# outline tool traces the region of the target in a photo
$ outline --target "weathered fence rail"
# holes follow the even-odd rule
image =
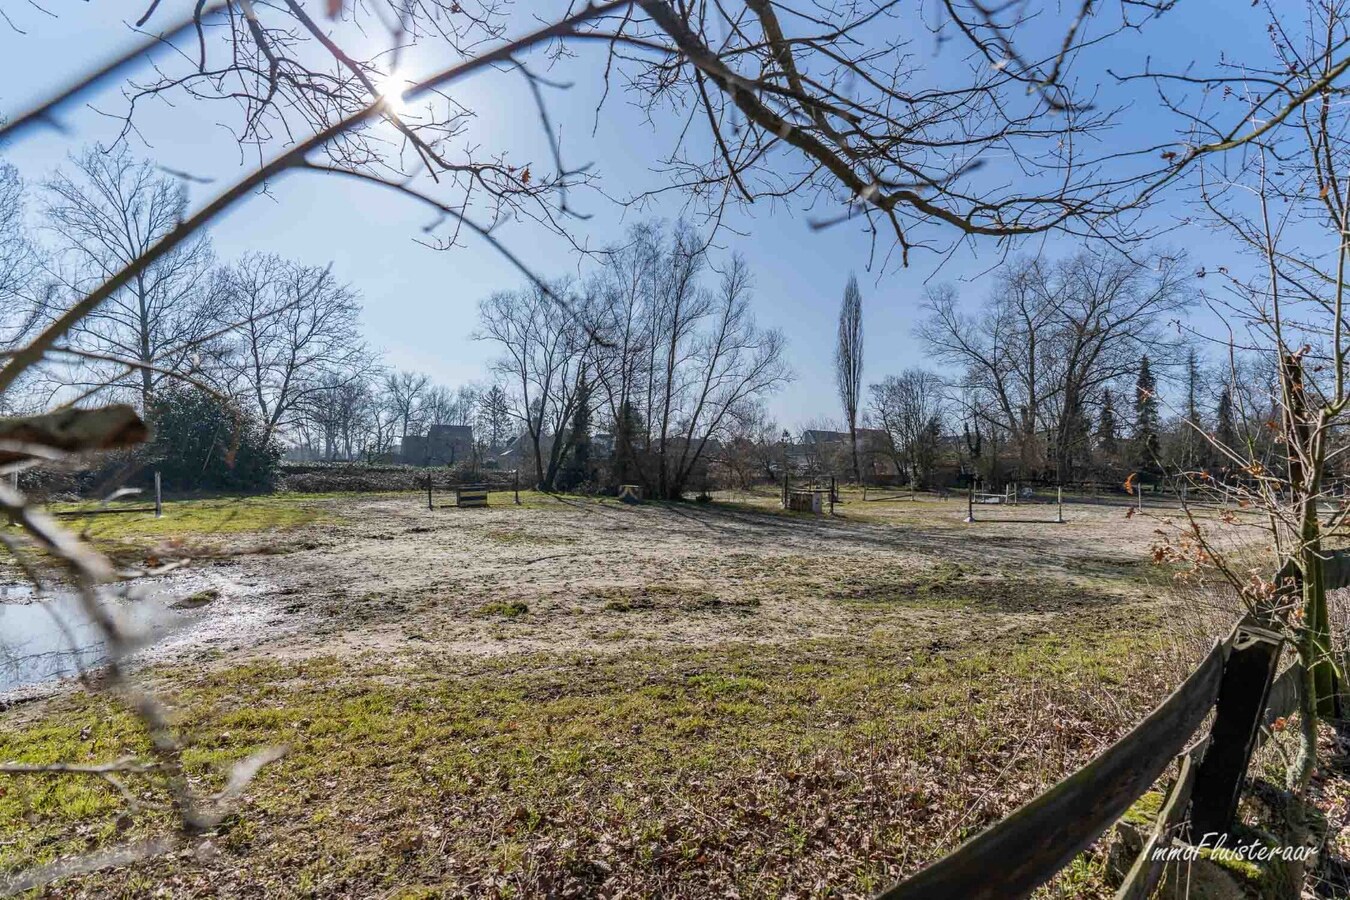
[[[1024,898],[1055,875],[1117,821],[1177,761],[1179,765],[1154,826],[1116,895],[1118,900],[1137,900],[1150,896],[1166,865],[1152,851],[1167,846],[1180,831],[1197,836],[1227,832],[1233,823],[1238,797],[1253,752],[1267,738],[1271,725],[1297,708],[1302,672],[1296,664],[1274,677],[1282,643],[1277,635],[1244,621],[1223,641],[1217,643],[1180,686],[1131,731],[1076,772],[937,861],[877,896],[883,900],[939,900],[958,897],[973,900]],[[1195,735],[1213,712],[1213,722],[1207,734]]]
[[[1154,858],[1154,850],[1166,847],[1182,832],[1193,839],[1229,832],[1234,822],[1240,792],[1253,754],[1269,737],[1276,723],[1297,711],[1303,683],[1303,669],[1297,662],[1276,675],[1283,644],[1280,636],[1244,618],[1223,642],[1218,642],[1179,687],[1131,731],[1077,771],[942,858],[878,895],[881,900],[1021,899],[1048,881],[1119,819],[1156,782],[1174,760],[1179,763],[1152,830],[1118,890],[1115,900],[1141,900],[1151,895],[1163,873],[1165,862]],[[1350,588],[1350,551],[1335,551],[1323,562],[1323,576],[1328,590]],[[1297,570],[1289,565],[1276,574],[1277,584],[1297,576]],[[1197,738],[1196,733],[1213,712],[1209,731]]]

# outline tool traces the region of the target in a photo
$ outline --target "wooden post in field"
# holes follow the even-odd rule
[[[836,478],[832,475],[830,480],[829,497],[829,514],[833,517],[834,512],[836,485]]]
[[[434,510],[432,495],[432,475],[430,471],[427,472],[427,494],[428,510]]]
[[[974,483],[973,480],[968,489],[968,514],[964,521],[967,523],[972,523],[975,521],[973,512],[975,488],[974,487]]]
[[[157,469],[154,473],[155,503],[155,517],[158,518],[162,517],[162,502],[161,479],[161,473]]]
[[[1240,627],[1225,666],[1218,696],[1214,722],[1210,732],[1210,744],[1197,773],[1192,797],[1190,842],[1195,843],[1209,837],[1208,845],[1212,846],[1218,835],[1226,834],[1233,825],[1241,787],[1259,735],[1270,689],[1279,661],[1282,639],[1278,634],[1254,627]]]
[[[1064,524],[1063,511],[1062,486],[1057,486],[1057,514],[1056,523],[1060,524]]]
[[[1143,507],[1143,501],[1142,482],[1136,483],[1137,503],[1137,509],[1142,511]]]
[[[1019,504],[1020,486],[1018,482],[1013,482],[1013,504],[1016,508]]]
[[[514,501],[516,505],[520,505],[519,490],[519,472],[517,468],[513,473],[513,479]]]
[[[783,480],[782,497],[782,506],[785,510],[789,508],[789,477],[786,471],[785,472]]]

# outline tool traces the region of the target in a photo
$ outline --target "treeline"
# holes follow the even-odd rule
[[[1059,483],[1124,480],[1132,472],[1145,477],[1191,473],[1231,479],[1250,477],[1251,464],[1276,465],[1280,402],[1277,373],[1269,355],[1235,350],[1222,342],[1223,359],[1207,363],[1205,340],[1183,324],[1198,294],[1196,275],[1183,255],[1158,252],[1127,257],[1103,248],[1056,260],[1041,256],[1010,260],[994,272],[984,297],[973,305],[962,303],[954,287],[937,287],[927,292],[916,333],[933,359],[948,365],[945,372],[914,366],[863,385],[859,301],[853,281],[846,287],[840,315],[840,345],[835,357],[842,416],[837,420],[818,417],[792,433],[766,417],[747,419],[723,450],[724,473],[734,484],[776,478],[782,473],[928,485],[977,477],[994,485],[1014,479]]]
[[[761,402],[791,378],[782,333],[759,327],[751,311],[752,279],[745,261],[737,255],[715,261],[705,240],[686,224],[642,223],[631,229],[622,243],[599,254],[597,268],[584,277],[495,294],[480,303],[480,338],[494,343],[502,352],[493,370],[504,385],[512,417],[522,423],[536,482],[543,489],[640,484],[654,497],[679,498],[719,455],[725,437],[762,414]],[[608,437],[599,453],[593,444],[597,431]]]
[[[95,395],[133,403],[183,446],[204,447],[197,471],[202,486],[237,487],[241,472],[256,487],[269,483],[283,440],[327,459],[367,459],[391,452],[402,437],[433,424],[474,422],[495,443],[506,443],[512,434],[500,388],[464,386],[451,390],[415,373],[391,373],[360,334],[360,294],[335,278],[328,267],[308,265],[270,253],[248,253],[234,260],[221,260],[201,235],[163,255],[90,316],[75,324],[66,340],[5,399],[11,408],[44,408],[54,402],[79,402]],[[59,316],[92,287],[153,246],[186,214],[187,196],[181,181],[125,150],[91,146],[35,187],[22,184],[14,167],[0,166],[0,340],[10,346]],[[197,420],[168,415],[175,406],[193,409]],[[233,475],[216,469],[223,459],[235,463]],[[179,430],[196,421],[190,435]]]
[[[270,482],[282,441],[309,458],[367,460],[396,457],[405,439],[446,424],[474,427],[474,465],[514,444],[517,460],[545,490],[634,481],[658,496],[678,496],[709,461],[734,422],[754,418],[759,402],[789,379],[781,334],[758,327],[750,311],[751,277],[743,260],[735,256],[715,262],[702,236],[688,226],[648,223],[635,226],[619,245],[595,254],[596,266],[588,275],[496,294],[480,303],[481,337],[502,351],[486,383],[444,387],[418,372],[389,371],[360,334],[360,295],[324,268],[261,252],[222,261],[200,235],[163,255],[95,312],[72,327],[68,338],[5,399],[13,407],[44,408],[54,402],[80,402],[95,395],[132,402],[183,446],[205,447],[198,469],[203,486],[241,486],[216,468],[223,459],[239,464],[261,487]],[[0,167],[0,335],[10,346],[61,315],[94,286],[153,247],[187,212],[187,194],[180,180],[125,150],[91,146],[35,187],[22,185],[13,167]],[[169,416],[172,407],[190,408],[192,416]]]
[[[1275,372],[1261,356],[1235,356],[1207,365],[1202,346],[1184,339],[1180,326],[1196,297],[1194,274],[1183,255],[1158,252],[1128,257],[1100,248],[1056,260],[1039,256],[1009,261],[994,271],[982,301],[964,305],[949,286],[928,291],[918,334],[943,372],[921,366],[863,379],[863,302],[855,282],[846,291],[835,363],[841,387],[842,425],[819,419],[790,434],[765,413],[764,400],[790,379],[782,334],[758,327],[751,312],[752,277],[738,255],[719,259],[690,226],[641,223],[615,246],[597,253],[587,274],[495,294],[480,302],[478,338],[495,344],[499,355],[483,383],[445,388],[419,372],[390,372],[359,332],[360,296],[328,270],[263,252],[220,260],[201,236],[164,255],[84,321],[6,401],[36,408],[98,394],[118,396],[157,416],[182,384],[207,393],[219,415],[212,429],[222,458],[232,423],[247,422],[249,443],[270,459],[284,440],[314,459],[374,460],[395,456],[405,438],[445,424],[473,426],[476,464],[512,446],[515,460],[544,490],[642,484],[652,496],[679,497],[696,481],[767,479],[788,468],[849,478],[929,483],[943,468],[996,482],[1009,478],[1067,481],[1227,466],[1223,446],[1269,456],[1278,401]],[[27,191],[12,168],[0,167],[0,338],[10,344],[61,314],[90,288],[155,244],[186,213],[187,197],[180,180],[122,150],[92,147]]]

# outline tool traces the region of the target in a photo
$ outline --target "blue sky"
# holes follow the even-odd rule
[[[297,173],[237,207],[210,232],[217,254],[225,260],[250,250],[273,251],[311,263],[328,263],[364,296],[366,334],[394,367],[421,369],[448,386],[483,378],[494,348],[471,339],[479,298],[522,280],[510,264],[480,242],[443,253],[416,244],[429,217],[424,210],[377,187]],[[1003,252],[991,239],[960,248],[948,261],[936,254],[915,253],[910,267],[867,268],[872,245],[861,228],[845,224],[819,233],[809,228],[810,212],[782,202],[733,213],[719,243],[746,254],[756,278],[756,312],[761,323],[785,331],[797,380],[769,403],[783,425],[838,414],[830,358],[839,299],[850,270],[857,272],[863,290],[866,333],[865,376],[869,383],[910,366],[933,364],[912,332],[925,284],[930,280],[956,282],[968,303],[984,296],[980,276]],[[1264,12],[1245,3],[1187,2],[1137,34],[1125,34],[1097,50],[1090,66],[1082,67],[1079,88],[1104,104],[1129,103],[1128,111],[1106,143],[1160,143],[1173,137],[1175,124],[1143,85],[1122,90],[1104,71],[1140,71],[1150,55],[1155,68],[1179,67],[1193,58],[1211,67],[1221,52],[1257,51],[1264,60]],[[0,115],[25,108],[134,39],[128,23],[144,11],[146,0],[107,0],[101,3],[47,0],[50,17],[25,4],[4,4],[20,35],[0,21]],[[547,73],[574,82],[573,90],[550,94],[550,110],[560,127],[569,163],[590,161],[606,195],[618,198],[661,185],[647,157],[671,135],[678,121],[647,122],[616,86],[597,120],[601,47],[577,45],[578,58]],[[137,119],[132,148],[170,168],[215,177],[216,184],[190,186],[192,201],[199,204],[249,165],[218,122],[234,114],[220,106],[182,102],[174,108],[149,105]],[[518,75],[491,72],[456,89],[456,97],[479,112],[471,131],[481,146],[509,148],[515,161],[545,172],[550,166],[525,85]],[[78,144],[110,139],[114,125],[92,107],[76,107],[63,117],[69,133],[35,132],[2,152],[34,187]],[[680,196],[666,195],[642,211],[626,210],[598,192],[585,192],[575,202],[593,217],[573,230],[596,247],[619,235],[627,223],[646,216],[673,218],[684,212]],[[576,269],[576,259],[562,242],[523,222],[503,229],[499,237],[540,272],[562,274]],[[1197,225],[1174,229],[1160,242],[1190,251],[1200,265],[1231,264],[1231,250]],[[1151,213],[1154,224],[1173,223],[1190,212],[1180,192]],[[1019,246],[1022,251],[1072,252],[1074,240],[1052,236]],[[533,10],[543,16],[561,3],[518,4],[512,33],[524,30]],[[1054,41],[1068,12],[1052,8],[1036,36]],[[123,105],[114,90],[89,99],[90,106],[119,112]],[[963,50],[944,46],[938,67],[962,65]],[[403,73],[414,77],[436,60],[411,58]],[[926,32],[915,34],[915,52],[934,52],[932,37]],[[185,4],[165,1],[162,21],[169,21]]]

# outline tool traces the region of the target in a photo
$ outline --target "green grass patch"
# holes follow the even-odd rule
[[[822,884],[846,893],[882,887],[890,864],[910,872],[1071,770],[1148,709],[1169,687],[1150,660],[1162,632],[1154,626],[1130,633],[1075,623],[1062,633],[1009,635],[952,651],[866,639],[807,640],[787,645],[726,645],[477,659],[407,654],[393,659],[270,661],[182,678],[163,671],[177,723],[192,744],[188,772],[199,789],[218,789],[228,764],[263,746],[287,745],[291,753],[260,776],[241,815],[219,830],[214,860],[176,857],[97,876],[100,892],[119,894],[170,884],[185,896],[246,871],[250,889],[264,894],[387,894],[424,888],[435,894],[473,893],[488,878],[511,887],[497,895],[590,894],[623,888],[633,895],[701,893],[713,882],[752,898],[813,894]],[[117,793],[96,778],[0,776],[0,871],[147,833],[165,822],[164,792],[152,778],[128,778],[144,809],[128,817]],[[87,762],[145,750],[145,740],[111,699],[77,695],[48,702],[43,716],[0,729],[0,760]],[[1034,740],[1024,734],[1030,701],[1055,712],[1055,727],[1037,723]],[[1094,869],[1085,862],[1072,877],[1092,880]]]
[[[188,539],[211,535],[283,531],[307,525],[340,521],[341,517],[330,502],[309,495],[284,494],[268,496],[167,501],[163,505],[163,516],[157,519],[152,513],[133,513],[99,516],[63,516],[63,522],[73,530],[84,531],[94,540],[139,545],[165,539]],[[88,509],[90,504],[53,504],[50,510],[66,512]]]
[[[484,604],[478,608],[477,614],[481,616],[500,616],[511,618],[522,616],[529,612],[529,606],[523,601],[498,601]]]

